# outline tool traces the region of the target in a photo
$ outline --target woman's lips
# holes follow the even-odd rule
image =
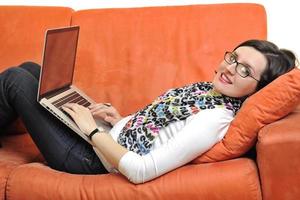
[[[219,78],[219,80],[223,83],[228,84],[232,84],[232,81],[223,73],[222,72]]]

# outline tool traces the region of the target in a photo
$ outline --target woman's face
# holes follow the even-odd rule
[[[267,61],[264,55],[255,49],[251,47],[245,46],[237,48],[231,55],[230,53],[226,56],[227,60],[232,61],[232,64],[228,64],[225,60],[220,64],[216,74],[213,80],[213,84],[216,91],[227,96],[234,97],[243,97],[247,95],[250,95],[254,93],[259,80],[261,76],[267,65]],[[251,73],[249,74],[251,75],[244,78],[236,72],[236,68],[237,64],[233,61],[236,61],[241,64],[237,70],[243,75]]]

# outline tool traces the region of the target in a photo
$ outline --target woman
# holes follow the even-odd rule
[[[226,52],[223,61],[220,65],[212,82],[196,83],[180,88],[172,89],[160,96],[151,104],[132,115],[123,118],[111,104],[96,104],[86,108],[76,104],[66,104],[63,108],[74,120],[80,128],[91,140],[93,147],[46,111],[36,102],[36,98],[39,73],[39,65],[32,63],[24,63],[19,67],[7,69],[0,76],[0,128],[6,126],[18,116],[20,116],[34,141],[51,168],[72,173],[97,174],[118,171],[124,175],[133,183],[141,183],[155,178],[187,163],[206,151],[223,138],[230,123],[244,100],[249,96],[265,86],[276,78],[292,69],[296,63],[294,54],[286,50],[281,50],[274,44],[266,41],[250,40],[239,45],[231,52]],[[107,133],[103,130],[98,129],[95,122],[96,118],[104,120],[112,125],[112,129]]]

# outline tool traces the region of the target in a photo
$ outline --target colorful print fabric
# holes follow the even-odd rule
[[[206,109],[223,108],[233,111],[235,115],[243,102],[239,99],[225,96],[213,90],[213,86],[211,82],[200,82],[179,88],[172,89],[157,98],[154,102],[143,109],[135,113],[131,119],[126,124],[119,135],[118,139],[118,143],[129,150],[142,155],[149,153],[157,135],[158,135],[161,128],[166,127],[171,123],[177,121],[184,120],[188,117]]]

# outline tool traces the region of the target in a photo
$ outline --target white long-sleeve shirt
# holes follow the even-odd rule
[[[113,168],[99,151],[95,149],[96,152],[102,162],[108,171],[113,172],[120,172],[129,179],[132,183],[142,183],[151,180],[181,166],[191,161],[211,148],[215,144],[223,138],[233,117],[233,112],[224,108],[217,108],[213,109],[202,110],[198,113],[189,117],[185,120],[174,122],[165,127],[160,130],[159,134],[155,140],[150,153],[142,156],[131,151],[127,152],[121,159],[117,170]],[[128,116],[119,121],[110,131],[112,138],[116,141],[122,129],[132,116]]]

